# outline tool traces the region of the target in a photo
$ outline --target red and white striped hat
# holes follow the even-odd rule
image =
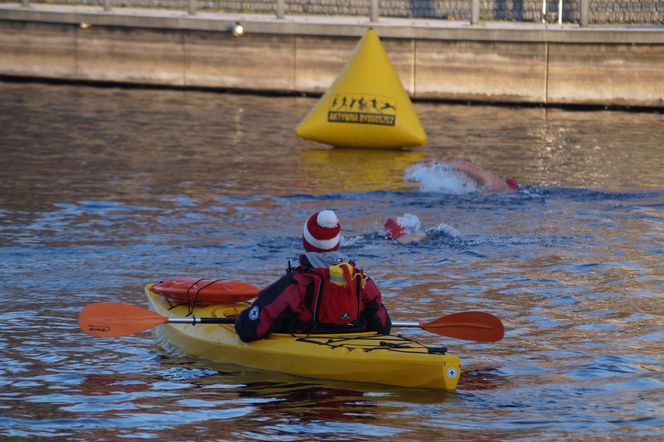
[[[341,227],[335,213],[331,210],[325,210],[317,212],[310,216],[304,225],[303,232],[303,247],[309,252],[326,252],[335,251],[339,248],[341,239],[340,232]]]

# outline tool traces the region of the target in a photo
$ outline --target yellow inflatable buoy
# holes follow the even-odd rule
[[[425,144],[428,140],[410,100],[377,34],[373,29],[369,29],[357,46],[353,56],[340,73],[333,84],[295,130],[297,135],[303,138],[341,147],[384,148],[401,148]]]

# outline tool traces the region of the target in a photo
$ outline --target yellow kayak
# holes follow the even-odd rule
[[[382,384],[403,387],[438,389],[451,391],[455,389],[460,375],[460,359],[456,356],[447,354],[444,348],[430,348],[411,339],[394,335],[381,335],[374,332],[327,334],[295,334],[274,333],[263,339],[247,343],[241,341],[235,332],[233,324],[190,324],[166,323],[159,325],[157,333],[180,350],[190,355],[217,362],[231,363],[243,366],[280,372],[313,378]],[[190,306],[180,305],[173,308],[165,298],[152,292],[149,288],[154,284],[147,284],[145,289],[150,309],[166,317],[184,317],[190,314]],[[232,304],[199,306],[193,307],[193,315],[197,317],[233,317],[249,305],[246,301]]]

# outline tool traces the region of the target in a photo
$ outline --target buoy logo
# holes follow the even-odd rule
[[[327,121],[331,123],[349,123],[366,124],[386,126],[395,126],[397,110],[396,99],[388,97],[383,97],[372,95],[346,94],[337,94],[332,98],[328,113]]]
[[[447,369],[447,374],[450,379],[452,379],[456,378],[457,374],[457,371],[455,367],[451,367]]]

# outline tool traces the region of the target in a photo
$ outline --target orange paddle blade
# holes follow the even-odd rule
[[[419,325],[422,329],[442,335],[458,339],[485,342],[497,341],[503,338],[504,334],[504,327],[500,319],[488,313],[471,311],[472,312],[462,312],[449,315],[427,322],[420,322]]]
[[[169,320],[165,317],[145,308],[127,304],[102,302],[88,305],[82,311],[79,316],[79,326],[81,330],[90,335],[97,337],[116,337],[125,336],[149,329],[161,323],[165,323]]]

